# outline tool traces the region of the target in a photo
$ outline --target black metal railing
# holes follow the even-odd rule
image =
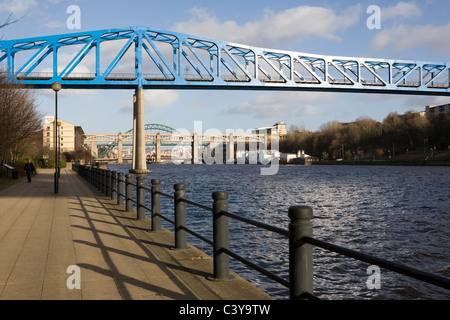
[[[313,247],[317,247],[368,263],[450,290],[450,279],[416,269],[390,261],[355,251],[313,238],[312,227],[313,209],[308,206],[293,206],[289,208],[288,213],[290,221],[288,230],[256,221],[228,212],[228,193],[224,191],[217,191],[212,193],[213,202],[212,208],[186,199],[185,185],[180,183],[174,185],[174,195],[161,192],[161,181],[156,179],[151,180],[151,188],[144,187],[144,176],[136,176],[136,183],[132,182],[132,174],[126,174],[124,181],[122,173],[97,168],[75,165],[74,169],[104,194],[112,199],[117,199],[117,204],[122,206],[125,199],[125,211],[134,211],[133,203],[136,207],[137,219],[146,219],[145,211],[149,211],[151,218],[151,231],[161,231],[161,219],[174,225],[175,249],[187,249],[187,232],[213,247],[213,274],[212,279],[218,280],[230,279],[229,257],[233,258],[273,280],[288,288],[290,299],[318,299],[313,293]],[[289,281],[241,256],[229,248],[229,218],[237,220],[253,226],[279,234],[288,238],[289,254]],[[186,205],[191,205],[207,211],[212,212],[213,240],[209,240],[186,226]],[[161,196],[173,199],[174,207],[174,221],[161,214]],[[150,192],[151,196],[151,209],[145,205],[145,191]],[[132,199],[134,187],[136,192],[136,200]]]

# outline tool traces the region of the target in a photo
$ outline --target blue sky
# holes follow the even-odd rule
[[[23,17],[18,22],[0,31],[4,40],[95,30],[136,26],[146,26],[154,29],[176,31],[216,39],[269,48],[320,54],[378,58],[391,58],[445,62],[450,62],[450,2],[443,0],[413,1],[298,1],[289,0],[271,1],[262,0],[256,1],[198,1],[176,0],[155,1],[131,0],[124,1],[106,0],[0,0],[0,23],[12,13],[15,18]],[[424,110],[426,105],[450,103],[450,98],[439,97],[341,93],[187,90],[174,90],[152,91],[146,93],[146,123],[160,123],[179,129],[194,130],[194,121],[202,121],[202,130],[217,129],[224,133],[228,129],[248,129],[271,125],[280,121],[314,131],[319,129],[322,124],[334,120],[349,122],[363,116],[381,121],[391,112],[403,113],[410,110]],[[125,132],[132,128],[132,90],[62,90],[59,95],[59,117],[66,121],[82,126],[86,133],[108,133]],[[43,115],[54,115],[53,91],[48,90],[35,90],[39,109]],[[69,5],[77,5],[81,11],[81,30],[68,30],[66,22],[70,15],[66,12]],[[366,22],[370,15],[366,11],[371,4],[381,7],[381,29],[368,29]]]

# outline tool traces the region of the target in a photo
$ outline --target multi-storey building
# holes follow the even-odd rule
[[[426,107],[426,115],[428,119],[430,119],[441,116],[450,116],[450,104],[443,104],[445,105],[435,106],[431,106],[433,105],[427,106]]]
[[[63,152],[69,152],[77,150],[83,148],[84,140],[84,132],[82,128],[74,125],[68,122],[58,119],[57,126],[55,126],[55,116],[47,116],[44,121],[43,130],[43,146],[49,148],[50,150],[54,150],[58,142],[59,144],[59,149]],[[58,134],[55,141],[55,127],[59,128],[57,130]]]
[[[270,135],[273,133],[271,132],[277,133],[280,138],[284,137],[287,133],[286,124],[283,122],[278,122],[272,126],[268,127],[257,128],[252,130],[252,133],[255,134],[266,134],[266,133]]]

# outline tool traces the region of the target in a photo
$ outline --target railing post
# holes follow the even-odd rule
[[[151,193],[152,197],[151,201],[152,203],[152,207],[151,205],[152,210],[151,215],[152,231],[160,231],[161,229],[161,195],[157,192],[160,192],[160,185],[161,181],[157,179],[154,179],[151,181],[152,185]]]
[[[121,172],[118,173],[117,190],[117,203],[118,205],[122,205],[123,203],[124,193],[123,195],[124,190],[124,186],[123,173]]]
[[[101,185],[102,183],[102,179],[101,170],[100,168],[96,168],[97,174],[97,182],[96,186],[99,191],[103,190],[102,189]]]
[[[92,171],[90,167],[86,166],[85,167],[87,171],[87,180],[91,185],[92,183]]]
[[[106,194],[106,180],[107,182],[106,175],[106,171],[105,169],[101,169],[102,173],[102,194]]]
[[[115,171],[111,171],[111,200],[114,200],[117,196],[117,181],[116,183],[117,176],[117,172]]]
[[[95,168],[96,182],[95,187],[99,190],[101,190],[100,185],[100,173],[98,168]]]
[[[214,199],[213,206],[213,256],[214,280],[223,280],[230,279],[229,268],[229,255],[223,249],[229,250],[229,218],[222,213],[228,211],[228,193],[223,191],[219,191],[217,192],[213,192],[212,197]]]
[[[174,201],[175,223],[175,249],[187,249],[186,240],[186,203],[181,200],[186,199],[185,184],[175,184],[174,187],[175,192],[174,193]]]
[[[145,219],[145,207],[144,209],[145,203],[145,190],[143,189],[144,183],[144,176],[137,176],[136,181],[137,179],[136,199],[137,197],[137,220],[141,220]]]
[[[111,197],[111,172],[110,170],[106,170],[106,192],[105,194],[107,197]]]
[[[99,168],[98,167],[99,173],[99,191],[102,192],[103,192],[103,181],[104,183],[103,176],[103,169]]]
[[[101,189],[99,187],[100,178],[99,176],[99,172],[98,168],[94,168],[95,181],[94,185],[97,189]]]
[[[132,195],[133,187],[131,181],[132,174],[126,174],[126,182],[125,180],[126,186],[125,185],[126,192],[125,196],[126,202],[126,211],[129,212],[133,211]]]
[[[97,187],[99,191],[102,191],[102,185],[103,181],[102,174],[102,169],[98,168],[97,169],[98,180]]]
[[[304,299],[304,294],[306,293],[313,294],[313,249],[311,245],[302,242],[301,239],[306,236],[312,237],[312,225],[311,220],[313,216],[313,211],[311,207],[307,206],[294,206],[289,208],[288,215],[291,220],[289,226],[289,267],[290,299]]]

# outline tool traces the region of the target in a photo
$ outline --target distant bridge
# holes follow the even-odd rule
[[[156,133],[145,133],[145,145],[155,145],[156,162],[161,162],[161,145],[178,146],[190,146],[192,151],[192,163],[198,163],[202,160],[199,151],[199,146],[206,146],[208,150],[207,153],[210,154],[212,149],[226,145],[228,151],[229,161],[235,161],[234,145],[244,145],[248,143],[258,146],[265,145],[270,142],[270,136],[263,134],[238,134],[234,133],[226,134],[183,134],[170,127],[159,124],[147,124],[145,127],[147,132],[154,131],[159,131]],[[84,134],[84,141],[89,146],[95,155],[96,153],[100,159],[105,158],[116,146],[118,149],[118,163],[122,163],[123,159],[123,146],[133,146],[135,137],[132,129],[126,133],[110,134]]]
[[[126,135],[120,134],[114,135],[108,134],[85,134],[84,138],[86,142],[89,142],[91,146],[95,143],[95,145],[104,144],[99,149],[97,153],[100,158],[104,158],[113,148],[118,146],[120,138],[125,145],[132,145],[134,140],[133,129],[129,129],[125,134]],[[177,133],[176,129],[170,127],[162,124],[145,124],[145,134],[158,133]],[[146,143],[154,140],[146,135]],[[105,146],[104,143],[109,143]]]

